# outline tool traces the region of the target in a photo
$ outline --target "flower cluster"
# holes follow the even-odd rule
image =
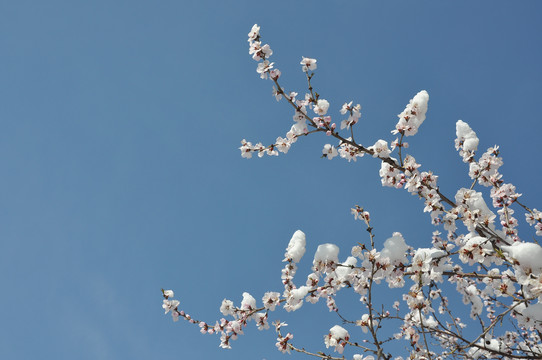
[[[529,224],[530,225],[535,225],[536,233],[536,235],[541,236],[542,236],[542,212],[538,211],[537,209],[534,209],[525,214],[526,218],[526,220]]]
[[[301,99],[297,99],[298,93],[294,92],[287,93],[283,87],[278,83],[281,73],[268,59],[273,53],[268,44],[262,45],[259,25],[254,25],[248,35],[249,51],[254,60],[258,61],[257,72],[262,79],[271,79],[274,83],[271,94],[279,101],[284,98],[294,107],[293,123],[285,138],[278,137],[275,143],[268,146],[258,143],[254,145],[244,139],[240,148],[242,157],[251,158],[253,153],[257,152],[259,157],[266,155],[277,156],[279,152],[287,153],[293,143],[297,141],[298,137],[307,135],[309,131],[309,126],[324,131],[329,135],[334,133],[337,124],[331,122],[331,116],[326,116],[330,106],[329,102],[310,91]],[[309,83],[314,73],[309,73],[317,68],[317,59],[302,57],[301,65]],[[341,113],[350,112],[349,122],[353,125],[360,118],[359,105],[352,107],[345,106]],[[337,154],[331,147],[328,153],[324,152],[324,157],[331,159]],[[313,111],[317,116],[311,118],[309,110]]]
[[[292,346],[287,342],[293,338],[293,336],[291,333],[287,333],[287,335],[283,337],[280,331],[282,326],[287,326],[287,324],[277,321],[274,323],[275,329],[278,335],[276,345],[277,349],[283,353],[290,353]]]
[[[342,121],[341,124],[341,129],[345,129],[344,128],[348,129],[352,126],[356,124],[361,117],[361,105],[359,104],[352,106],[352,101],[348,102],[350,103],[344,103],[340,111],[341,114],[344,115],[348,113],[348,118]]]

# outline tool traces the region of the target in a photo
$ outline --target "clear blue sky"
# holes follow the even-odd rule
[[[357,163],[320,159],[322,145],[330,139],[319,136],[299,140],[285,157],[245,160],[239,156],[240,139],[270,143],[290,128],[292,109],[271,97],[271,82],[258,79],[255,63],[248,54],[247,34],[254,23],[261,24],[263,40],[275,51],[272,59],[282,71],[284,87],[303,93],[306,85],[299,64],[302,56],[319,59],[314,86],[331,104],[330,113],[338,119],[340,106],[350,100],[363,105],[363,115],[356,139],[369,146],[379,139],[392,140],[391,131],[408,100],[424,88],[430,95],[428,118],[411,142],[411,152],[423,166],[441,176],[441,189],[452,196],[459,187],[471,185],[463,165],[453,146],[457,119],[468,122],[481,139],[481,149],[500,144],[506,180],[515,184],[530,206],[541,208],[540,174],[531,169],[539,165],[541,124],[540,99],[542,95],[541,1],[468,1],[288,1],[15,1],[0,3],[0,161],[2,172],[0,183],[0,358],[7,359],[279,359],[284,357],[274,348],[274,331],[260,332],[252,325],[229,352],[218,348],[218,337],[200,335],[197,328],[162,315],[160,287],[174,289],[185,311],[209,322],[219,317],[218,307],[225,296],[239,304],[242,292],[248,291],[259,300],[266,290],[280,291],[281,260],[292,233],[299,228],[307,234],[308,250],[297,282],[306,275],[318,243],[333,242],[341,246],[341,259],[347,256],[350,247],[367,235],[348,213],[354,204],[364,205],[372,214],[378,242],[401,230],[410,246],[429,246],[432,227],[420,201],[403,191],[381,188],[376,160],[361,158]],[[281,311],[272,315],[288,322],[298,345],[322,351],[322,336],[339,321],[320,303],[289,315]],[[360,316],[364,310],[353,308],[352,317]]]

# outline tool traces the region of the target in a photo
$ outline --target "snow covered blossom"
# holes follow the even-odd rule
[[[488,225],[492,224],[496,216],[487,206],[483,198],[482,193],[464,188],[460,188],[456,194],[455,199],[458,206],[457,210],[462,215],[462,219],[465,225],[470,231],[474,231],[477,223]]]
[[[284,305],[284,309],[289,312],[298,310],[303,304],[304,299],[307,295],[311,288],[308,286],[302,286],[295,289],[291,289],[285,292],[286,301]]]
[[[335,347],[335,351],[342,354],[347,341],[349,340],[350,336],[347,330],[342,327],[338,325],[336,325],[331,328],[329,332],[324,338],[324,342],[327,348],[331,347]]]
[[[257,308],[255,299],[253,296],[246,292],[245,292],[241,295],[243,295],[243,299],[241,303],[241,309],[244,310],[249,310],[249,311],[253,310]]]
[[[479,140],[475,132],[471,129],[469,125],[461,120],[458,120],[456,124],[456,133],[455,146],[459,153],[463,158],[463,162],[470,162],[474,155],[479,143]]]
[[[285,257],[283,261],[291,261],[294,263],[298,263],[302,257],[305,253],[306,239],[305,234],[301,230],[297,230],[292,236],[286,250]]]
[[[439,273],[441,273],[449,268],[444,264],[444,257],[446,256],[446,252],[438,249],[430,248],[420,248],[415,251],[409,271],[414,274],[410,276],[412,280],[419,284],[425,285],[429,284],[431,280],[440,279]]]
[[[471,304],[471,313],[470,315],[472,319],[475,319],[476,317],[481,315],[483,308],[483,304],[482,300],[479,295],[479,291],[473,283],[463,288],[459,285],[463,284],[460,282],[458,285],[458,290],[464,293],[463,300],[463,304]]]
[[[426,118],[427,106],[429,98],[428,91],[422,90],[411,100],[402,113],[398,115],[399,121],[396,125],[396,130],[392,131],[393,134],[401,133],[407,136],[411,136],[416,134],[419,128]]]
[[[319,245],[315,254],[313,262],[313,265],[316,271],[324,269],[326,267],[335,265],[339,262],[338,257],[339,249],[337,245],[328,243],[326,244]]]
[[[529,274],[530,273],[539,274],[542,270],[542,248],[540,245],[533,243],[515,243],[510,246],[501,245],[501,249],[507,252],[512,259],[517,262],[520,267],[527,270]]]
[[[390,264],[398,264],[407,262],[407,258],[406,258],[408,247],[401,233],[397,232],[394,232],[392,237],[388,238],[384,243],[384,248],[381,252],[381,257],[386,257],[390,259]]]

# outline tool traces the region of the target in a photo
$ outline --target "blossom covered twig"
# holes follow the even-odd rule
[[[392,134],[401,135],[389,143],[381,138],[369,147],[355,141],[354,126],[358,126],[361,115],[361,104],[345,103],[338,112],[345,117],[338,128],[329,112],[331,104],[316,91],[313,82],[318,60],[303,56],[300,63],[307,82],[308,91],[303,97],[293,91],[289,92],[278,82],[282,74],[269,59],[273,52],[268,44],[262,44],[259,25],[254,25],[249,34],[249,53],[258,63],[256,71],[262,79],[270,79],[273,83],[273,95],[279,102],[283,98],[294,109],[293,124],[287,134],[268,146],[243,140],[240,148],[242,157],[286,154],[299,137],[322,133],[337,141],[337,145],[325,144],[322,153],[329,160],[338,157],[351,161],[366,155],[381,161],[380,177],[383,186],[402,188],[422,199],[433,224],[442,227],[447,236],[438,231],[432,232],[431,247],[416,249],[408,245],[401,233],[397,232],[383,242],[383,248],[377,248],[369,212],[357,205],[351,210],[355,220],[364,221],[369,237],[367,243],[358,243],[351,248],[351,255],[345,261],[339,261],[339,247],[334,244],[321,244],[313,257],[312,270],[302,286],[294,282],[298,265],[305,254],[306,236],[300,229],[294,233],[286,249],[281,279],[283,290],[265,292],[260,307],[250,293],[244,293],[240,306],[224,298],[220,310],[225,317],[211,325],[193,318],[178,308],[180,304],[171,290],[163,290],[163,309],[176,320],[180,317],[199,326],[202,333],[221,335],[220,347],[229,348],[252,320],[260,330],[269,328],[269,316],[280,307],[289,312],[299,310],[305,302],[316,303],[322,298],[330,311],[337,313],[344,326],[359,327],[363,335],[359,340],[353,338],[360,335],[339,325],[334,326],[323,336],[325,346],[341,354],[346,350],[361,351],[370,355],[353,354],[353,360],[403,358],[422,359],[467,358],[542,359],[542,247],[534,242],[525,242],[519,236],[513,205],[518,204],[526,213],[526,222],[535,227],[536,236],[542,236],[542,212],[528,207],[517,200],[522,196],[513,185],[503,181],[499,169],[503,163],[497,146],[491,147],[477,159],[479,139],[467,123],[460,120],[456,123],[455,148],[466,165],[473,184],[468,188],[459,188],[453,197],[444,195],[437,184],[439,178],[431,171],[420,171],[421,166],[411,154],[406,154],[407,144],[403,139],[417,134],[427,115],[429,94],[423,90],[417,93],[401,113]],[[350,289],[360,297],[361,306],[367,310],[358,321],[348,321],[340,314],[335,295],[343,289]],[[287,325],[277,320],[273,323],[278,336],[276,346],[282,352],[295,351],[324,359],[346,359],[297,347],[292,344],[293,333],[282,335],[280,328]],[[382,310],[378,310],[373,295],[374,288],[383,282],[391,288],[404,288],[402,299],[406,306],[402,312],[399,301],[381,304]],[[468,317],[457,316],[458,308],[451,306],[447,293],[453,291],[459,295],[468,312]],[[409,354],[394,354],[386,347],[390,342],[405,340],[410,348]],[[487,188],[497,215],[489,208],[477,187]],[[384,339],[380,329],[386,326],[398,329],[394,335]],[[398,148],[398,159],[391,156]]]

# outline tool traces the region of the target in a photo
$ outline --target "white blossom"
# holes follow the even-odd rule
[[[328,101],[324,99],[319,99],[317,102],[317,103],[313,110],[314,110],[315,113],[321,116],[325,115],[327,112],[330,105]]]
[[[304,72],[308,72],[308,70],[314,71],[317,67],[316,62],[318,61],[315,59],[303,57],[302,56],[302,60],[300,64],[302,65],[302,71]]]
[[[333,146],[329,144],[325,144],[322,152],[324,153],[322,154],[330,160],[337,156],[338,154],[338,153],[334,146]]]
[[[251,30],[248,35],[248,40],[249,42],[254,41],[260,36],[259,31],[260,31],[260,27],[256,24],[254,24]]]
[[[388,147],[388,143],[385,141],[380,139],[372,146],[367,149],[374,151],[373,156],[373,157],[377,157],[382,159],[387,158],[389,157],[390,153],[390,151]]]
[[[276,306],[279,304],[280,298],[280,294],[277,292],[266,292],[262,299],[265,308],[271,311],[274,311]]]
[[[233,302],[229,300],[225,299],[222,302],[220,309],[220,312],[225,316],[229,315],[233,315],[234,313],[235,308]]]
[[[177,300],[169,300],[165,299],[163,300],[163,304],[162,306],[165,311],[165,314],[169,313],[168,312],[173,310],[177,308],[177,306],[181,303]]]
[[[261,78],[263,79],[267,79],[269,71],[273,68],[273,64],[275,63],[271,63],[267,60],[263,60],[265,61],[259,63],[257,67],[257,73],[259,73]]]

